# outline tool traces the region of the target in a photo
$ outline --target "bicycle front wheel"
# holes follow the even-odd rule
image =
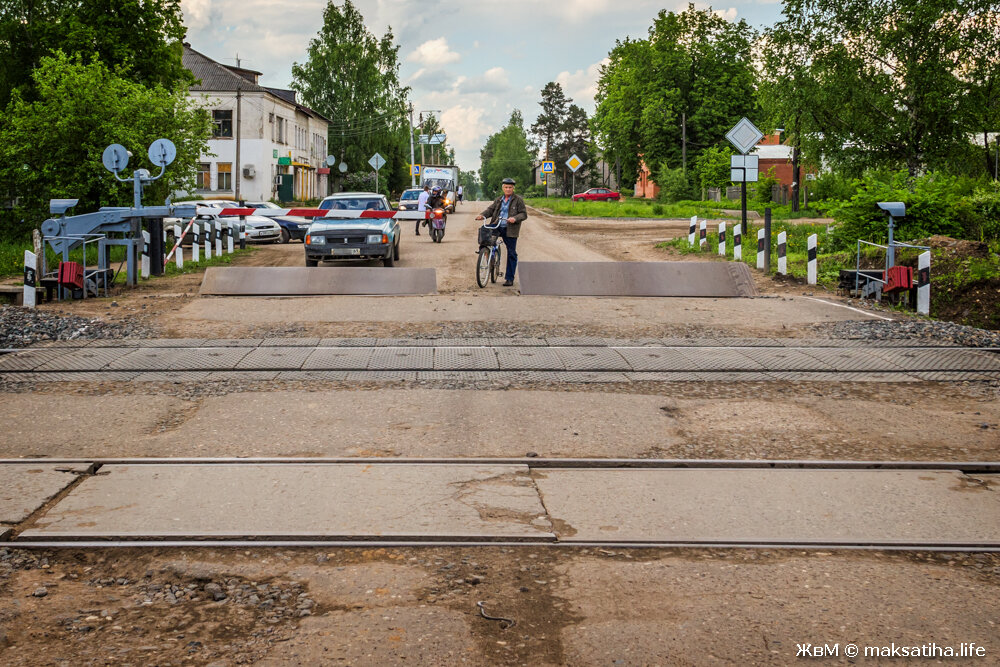
[[[490,266],[490,247],[481,247],[477,257],[476,278],[478,286],[481,288],[485,287],[489,279],[491,267]]]
[[[503,245],[499,243],[495,246],[495,251],[492,258],[492,264],[490,268],[490,279],[492,283],[496,283],[499,276],[504,265],[503,258]]]

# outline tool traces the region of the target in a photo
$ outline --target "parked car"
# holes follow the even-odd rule
[[[275,222],[265,217],[251,215],[244,218],[245,227],[248,242],[276,242],[281,240],[281,227]],[[223,208],[239,208],[239,203],[229,200],[202,200],[200,201],[178,202],[176,204],[196,204],[197,218],[202,223],[209,221],[218,221],[229,224],[240,221],[239,217],[220,217],[219,214]],[[171,235],[174,224],[184,228],[189,220],[176,218],[164,218],[164,224]],[[192,234],[185,237],[183,245],[190,245],[192,238]]]
[[[422,188],[409,188],[411,189],[404,190],[400,197],[398,210],[405,211],[417,211],[417,204]]]
[[[305,265],[311,267],[317,266],[322,261],[361,260],[381,260],[386,267],[390,267],[399,259],[401,234],[399,222],[392,218],[347,218],[326,217],[315,219],[309,227],[305,239]],[[348,192],[333,195],[322,200],[318,208],[326,210],[379,211],[392,211],[388,201],[383,195],[375,193]]]
[[[289,216],[266,216],[270,219],[275,221],[280,226],[281,230],[280,243],[287,243],[291,240],[304,240],[307,230],[312,221],[308,218],[297,216]],[[246,205],[256,209],[280,209],[281,207],[271,202],[247,202]]]
[[[606,188],[591,188],[584,192],[572,195],[572,201],[619,201],[621,197],[620,193]]]

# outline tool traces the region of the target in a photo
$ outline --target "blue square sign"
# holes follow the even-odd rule
[[[542,173],[549,174],[554,173],[554,161],[542,161]]]

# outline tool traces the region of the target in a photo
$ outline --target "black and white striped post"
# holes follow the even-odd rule
[[[742,227],[741,223],[736,223],[734,226],[734,231],[733,235],[734,239],[734,248],[733,255],[735,261],[742,261]]]
[[[778,273],[782,275],[787,275],[787,259],[786,255],[787,249],[787,237],[786,232],[783,231],[778,233],[778,257],[777,261],[778,267]]]
[[[703,220],[699,224],[699,250],[705,250],[707,247],[707,221]]]
[[[199,222],[195,221],[191,228],[193,236],[191,249],[192,251],[192,261],[196,263],[200,261],[200,226]]]
[[[813,234],[808,237],[807,245],[808,247],[807,272],[807,280],[808,284],[813,285],[817,284],[817,235]]]
[[[212,257],[211,223],[211,222],[207,220],[204,224],[204,255],[206,260],[210,260]]]
[[[765,229],[759,229],[757,235],[757,257],[756,268],[763,271],[765,267],[765,243],[764,239],[765,233]]]
[[[25,249],[24,256],[24,265],[23,296],[22,305],[27,308],[34,308],[36,305],[36,299],[37,293],[36,289],[37,279],[37,256],[31,251]]]
[[[697,221],[697,216],[692,216],[690,222],[688,240],[689,245],[693,247],[695,241],[695,237]]]
[[[917,293],[917,312],[924,315],[929,315],[930,299],[930,274],[931,252],[925,251],[919,255],[918,260]]]
[[[215,252],[217,256],[221,256],[223,253],[221,222],[217,220],[214,223]]]
[[[232,254],[234,250],[234,233],[235,233],[233,221],[230,220],[226,222],[227,240],[227,253]]]
[[[179,225],[174,225],[173,230],[176,247],[174,251],[175,253],[175,260],[177,268],[182,270],[183,266],[183,251],[182,247],[179,243],[183,231]]]
[[[147,280],[150,276],[150,259],[149,255],[150,237],[150,233],[146,230],[142,230],[143,244],[141,258],[141,277]]]
[[[718,229],[718,254],[724,257],[726,254],[726,222],[720,222]]]

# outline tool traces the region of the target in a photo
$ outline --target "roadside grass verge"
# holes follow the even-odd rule
[[[23,241],[0,241],[0,278],[23,277],[24,251],[33,249],[30,240]],[[257,247],[249,245],[244,250],[240,250],[237,244],[232,255],[213,256],[211,260],[206,260],[203,253],[199,262],[190,261],[191,252],[189,247],[184,248],[185,261],[182,269],[178,269],[173,258],[165,266],[165,276],[171,276],[192,273],[213,266],[230,265],[234,256],[255,251]],[[124,261],[126,250],[123,246],[113,246],[108,248],[109,256],[109,266],[117,271],[114,284],[124,284],[126,280]],[[62,258],[46,245],[45,249],[49,270],[55,270]],[[97,264],[97,251],[96,244],[88,244],[86,262],[87,268],[94,268]],[[69,253],[70,261],[83,262],[83,248],[78,248]]]
[[[792,212],[790,204],[781,205],[774,203],[759,203],[748,200],[747,210],[756,212],[763,217],[766,208],[770,208],[772,212],[772,220],[783,220],[807,218],[819,218],[832,217],[832,210],[843,202],[833,200],[811,201],[808,208],[801,208],[796,212]],[[696,205],[711,209],[739,210],[741,206],[741,201],[724,199],[718,202],[714,201],[693,201],[685,200],[679,201],[677,205]]]
[[[721,215],[717,208],[704,206],[702,202],[683,202],[676,204],[665,204],[643,199],[627,199],[617,202],[597,202],[593,201],[573,202],[569,198],[531,198],[525,200],[527,204],[555,215],[597,218],[639,218],[666,219],[689,218],[696,215],[703,217],[724,218],[729,216]]]

